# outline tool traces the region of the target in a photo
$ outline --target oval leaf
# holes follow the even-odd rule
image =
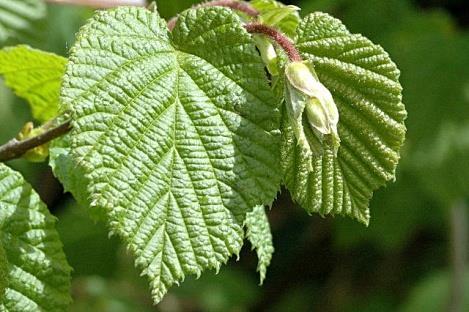
[[[305,59],[312,61],[320,80],[331,92],[339,110],[340,116],[338,128],[341,144],[336,159],[332,150],[326,147],[322,157],[307,157],[297,144],[295,137],[284,116],[282,148],[282,166],[285,182],[293,197],[299,203],[310,213],[349,215],[368,225],[369,220],[369,201],[374,190],[395,178],[395,169],[399,159],[399,151],[404,140],[406,129],[404,123],[406,112],[402,103],[401,86],[398,81],[399,71],[384,50],[361,35],[350,33],[340,21],[324,13],[315,13],[306,17],[298,27],[296,44]],[[312,171],[307,170],[312,162]]]

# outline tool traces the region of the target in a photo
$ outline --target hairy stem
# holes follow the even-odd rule
[[[249,16],[253,17],[257,17],[260,13],[248,3],[242,1],[232,0],[215,0],[212,1],[201,3],[193,6],[193,8],[208,7],[216,6],[217,7],[227,7],[244,13]],[[178,18],[175,16],[169,20],[167,24],[169,29],[169,30],[173,30],[176,24]]]
[[[37,136],[23,140],[19,140],[15,138],[9,141],[0,147],[0,162],[3,162],[14,159],[19,158],[27,152],[32,149],[36,147],[40,146],[53,140],[67,133],[71,129],[71,125],[70,120],[56,126],[48,125],[49,124],[44,125],[45,131]]]
[[[234,0],[215,0],[213,1],[207,2],[195,5],[194,8],[204,7],[215,6],[227,7],[244,13],[252,17],[255,17],[259,15],[259,12],[249,4],[245,2]]]
[[[290,39],[274,28],[257,22],[252,22],[254,23],[249,23],[245,25],[246,30],[250,33],[254,33],[266,35],[277,43],[286,53],[291,61],[302,61],[302,58],[299,52],[291,41]]]
[[[56,4],[67,4],[83,6],[87,6],[95,8],[110,8],[120,6],[146,6],[146,0],[45,0],[45,2]]]
[[[462,312],[464,303],[464,292],[467,255],[468,241],[468,226],[467,222],[468,216],[467,210],[468,208],[463,199],[453,204],[450,211],[451,249],[451,269],[452,267],[451,278],[450,295],[448,309],[449,312]]]

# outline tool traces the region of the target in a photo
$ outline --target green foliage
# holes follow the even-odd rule
[[[37,22],[45,17],[46,13],[46,6],[42,0],[0,0],[0,45],[11,39],[17,41],[34,34],[36,29],[35,28]]]
[[[262,23],[273,26],[278,27],[282,32],[291,37],[293,37],[296,33],[296,29],[300,21],[300,17],[298,13],[299,8],[292,6],[287,6],[277,1],[273,0],[254,0],[249,3],[258,10],[260,14],[259,19]]]
[[[421,184],[427,187],[429,192],[433,194],[437,200],[439,200],[449,207],[461,198],[464,198],[469,192],[469,123],[459,126],[449,123],[441,126],[439,134],[435,137],[432,145],[418,150],[415,154],[413,166],[421,178]]]
[[[29,46],[20,45],[15,47],[10,47],[0,50],[0,74],[4,76],[6,85],[13,89],[18,96],[27,100],[31,107],[33,117],[39,121],[44,122],[56,116],[58,112],[59,100],[59,91],[61,82],[65,69],[66,59],[57,55],[30,48]]]
[[[255,249],[258,257],[258,265],[257,269],[260,275],[260,284],[262,285],[266,275],[267,269],[270,263],[274,250],[269,222],[264,207],[259,205],[255,207],[252,211],[247,213],[245,222],[246,232],[246,236],[252,245],[252,249]]]
[[[261,12],[258,21],[278,28],[293,40],[308,63],[321,92],[308,93],[310,104],[326,93],[328,108],[321,115],[306,108],[307,116],[301,111],[296,121],[301,124],[314,119],[316,128],[333,137],[335,144],[322,146],[317,156],[305,153],[299,145],[283,107],[285,78],[282,72],[290,63],[282,52],[264,37],[249,35],[242,24],[249,18],[225,8],[203,8],[188,10],[179,15],[175,29],[170,33],[159,13],[141,8],[121,8],[97,13],[80,31],[70,52],[70,60],[24,46],[0,50],[0,71],[9,87],[30,103],[35,118],[42,122],[57,116],[60,101],[61,121],[71,117],[73,128],[71,133],[53,142],[50,149],[50,165],[66,191],[70,191],[81,206],[89,208],[92,216],[105,222],[112,234],[118,234],[136,258],[136,265],[150,280],[154,302],[159,302],[172,284],[178,284],[189,275],[199,276],[206,269],[218,269],[233,255],[239,255],[244,239],[248,238],[257,253],[261,285],[264,280],[273,252],[272,234],[264,206],[271,205],[283,179],[293,198],[310,213],[349,215],[367,225],[369,220],[368,203],[374,190],[395,178],[395,171],[404,137],[406,112],[402,103],[398,70],[385,51],[361,35],[351,34],[340,21],[322,13],[311,14],[301,21],[296,7],[269,0],[255,0],[251,4]],[[43,304],[47,310],[63,309],[70,299],[61,292],[68,286],[68,269],[50,216],[27,184],[30,211],[40,211],[53,249],[56,265],[41,272],[43,280],[54,280],[45,286],[61,288],[34,295],[28,283],[16,284],[19,276],[8,276],[5,306]],[[10,285],[23,286],[31,302],[12,302]],[[71,255],[79,264],[87,262],[72,252],[87,239],[78,235],[69,238],[65,233],[65,241],[72,246]],[[10,174],[0,181],[0,191],[14,177],[24,184],[20,176],[5,169]],[[64,227],[73,228],[70,220],[78,221],[76,228],[86,227],[77,214],[65,221]],[[9,267],[21,256],[10,259],[14,245],[4,245]],[[220,310],[229,304],[208,300],[204,306]],[[91,281],[89,285],[103,288],[100,295],[107,296],[107,283]],[[168,3],[162,10],[167,17],[173,14]],[[273,77],[270,82],[266,74],[264,60]],[[32,8],[28,17],[32,20],[39,17]],[[8,5],[32,5],[33,1],[25,1]],[[274,52],[260,58],[255,42],[261,52]],[[314,136],[313,129],[305,130],[308,139]],[[336,133],[337,115],[336,103],[339,111],[338,138]],[[46,300],[52,292],[60,293],[52,300]],[[70,38],[69,30],[59,36]],[[26,200],[21,196],[17,210]],[[86,238],[97,233],[82,232]],[[46,261],[33,266],[51,265]],[[37,224],[36,219],[23,222]],[[7,6],[0,0],[0,9]],[[18,16],[27,11],[17,10]],[[217,292],[208,290],[216,298]]]
[[[62,184],[65,192],[70,192],[79,205],[85,208],[89,208],[90,204],[89,195],[87,191],[88,180],[83,175],[79,167],[75,166],[70,154],[70,135],[68,134],[53,141],[50,146],[49,151],[49,162],[54,174]],[[90,214],[95,220],[105,220],[105,213],[88,209]]]
[[[237,17],[230,10],[217,8],[191,10],[181,15],[170,38],[163,20],[156,13],[136,8],[122,8],[97,14],[81,31],[71,53],[62,91],[64,106],[73,111],[73,129],[71,135],[72,157],[86,177],[93,208],[106,211],[112,230],[124,239],[137,258],[136,263],[150,279],[154,298],[157,303],[171,285],[182,280],[186,274],[200,274],[203,269],[220,267],[232,254],[238,254],[244,237],[242,227],[246,213],[256,205],[271,203],[278,188],[278,151],[276,147],[278,120],[274,99],[263,72],[263,65],[250,38]],[[206,46],[216,46],[221,50],[207,50]]]
[[[405,312],[422,311],[429,312],[438,312],[447,310],[449,302],[450,287],[451,281],[451,276],[450,272],[436,272],[419,282],[411,291],[408,300],[400,311]],[[469,271],[466,271],[463,278],[464,282],[463,303],[463,311],[469,310]]]
[[[308,157],[296,141],[292,131],[285,119],[283,127],[282,162],[285,182],[293,197],[297,201],[310,213],[351,215],[367,225],[370,218],[368,206],[373,191],[393,179],[396,166],[399,159],[399,150],[403,142],[406,129],[403,122],[407,114],[401,101],[401,87],[398,81],[399,72],[382,48],[372,43],[361,35],[350,34],[340,21],[322,13],[307,15],[298,28],[298,37],[296,43],[304,57],[313,63],[320,81],[331,91],[340,113],[339,132],[341,143],[337,158],[330,147],[325,149],[323,156],[314,158]],[[308,171],[312,163],[313,169]]]
[[[62,244],[55,229],[55,218],[51,216],[45,205],[41,201],[39,197],[25,181],[19,173],[15,172],[3,164],[0,164],[0,222],[1,244],[4,250],[8,264],[8,285],[0,305],[0,311],[64,311],[71,301],[69,293],[70,283],[70,268],[67,263],[62,248]]]

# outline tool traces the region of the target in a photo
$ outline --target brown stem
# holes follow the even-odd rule
[[[120,6],[139,6],[143,7],[146,6],[146,0],[45,0],[46,2],[54,4],[67,4],[83,6],[87,6],[95,8],[110,8]]]
[[[3,162],[14,159],[19,158],[23,155],[28,151],[34,148],[42,145],[50,141],[67,133],[71,128],[71,124],[69,120],[55,127],[46,130],[42,133],[34,137],[23,140],[12,139],[0,147],[0,162]]]
[[[257,17],[260,13],[248,3],[242,1],[232,0],[215,0],[212,1],[201,3],[193,6],[193,8],[210,7],[227,7],[244,13],[249,16],[253,17]],[[167,24],[170,31],[172,31],[176,24],[178,17],[176,16],[169,20]]]
[[[302,61],[302,58],[299,52],[289,38],[284,35],[273,27],[262,24],[258,22],[254,22],[245,25],[246,30],[250,33],[254,33],[266,35],[276,42],[286,53],[291,61]]]

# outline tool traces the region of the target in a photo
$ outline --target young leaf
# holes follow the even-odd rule
[[[41,0],[0,0],[0,44],[2,44],[9,39],[22,39],[25,35],[30,36],[35,30],[35,23],[45,17],[46,13],[46,4]]]
[[[256,250],[258,261],[258,265],[257,269],[260,275],[260,284],[262,284],[265,278],[268,266],[269,266],[274,250],[269,222],[263,205],[257,205],[252,211],[247,213],[245,222],[246,232],[246,236],[252,245],[252,248]]]
[[[399,151],[404,139],[406,129],[403,123],[407,113],[402,103],[401,88],[398,80],[399,71],[384,50],[360,35],[350,33],[340,21],[324,13],[315,13],[306,17],[298,27],[297,45],[304,58],[312,62],[319,79],[331,92],[339,110],[340,117],[338,127],[341,144],[335,159],[333,149],[325,147],[323,155],[318,157],[307,157],[301,147],[297,146],[295,137],[284,115],[282,148],[281,149],[284,180],[293,197],[297,201],[310,213],[349,215],[368,225],[369,220],[368,204],[374,190],[395,178],[395,169],[399,159]],[[312,161],[313,169],[308,170]]]
[[[264,23],[268,25],[277,27],[288,36],[293,37],[295,36],[297,27],[300,22],[300,17],[298,12],[300,8],[290,5],[284,5],[283,3],[273,0],[254,0],[249,3],[260,12],[260,20]]]
[[[105,12],[99,12],[80,32],[71,53],[62,89],[63,104],[73,112],[73,129],[71,133],[71,155],[75,164],[84,173],[93,208],[106,212],[112,231],[119,234],[137,257],[136,264],[149,277],[155,302],[159,301],[170,286],[183,280],[186,274],[200,275],[203,269],[220,267],[230,255],[239,253],[244,236],[242,228],[246,213],[256,205],[272,202],[279,185],[278,125],[279,121],[276,102],[264,73],[264,66],[248,34],[235,14],[225,8],[204,8],[187,11],[179,16],[178,22],[172,34],[168,32],[165,21],[154,12],[139,8],[120,8]]]
[[[0,50],[0,74],[4,76],[6,84],[14,90],[17,95],[27,100],[31,106],[33,117],[39,121],[44,122],[56,116],[58,111],[59,95],[61,80],[65,70],[66,59],[60,56],[31,48],[24,45],[20,45],[15,47],[8,47]]]
[[[58,234],[55,229],[55,218],[49,212],[38,196],[20,174],[12,170],[0,162],[0,237],[7,261],[8,271],[8,283],[3,298],[0,303],[0,311],[65,311],[71,301],[70,294],[70,268],[67,263]]]

